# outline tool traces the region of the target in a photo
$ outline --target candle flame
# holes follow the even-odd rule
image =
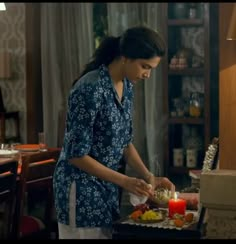
[[[177,200],[178,196],[176,192],[174,194],[174,199]]]

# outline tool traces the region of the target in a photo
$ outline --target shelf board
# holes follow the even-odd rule
[[[169,75],[186,75],[191,76],[200,75],[204,75],[204,68],[186,68],[184,69],[169,69],[168,72]]]
[[[171,26],[181,26],[179,27],[186,26],[199,26],[203,25],[203,20],[201,19],[169,19],[168,21],[168,25]]]
[[[169,118],[169,124],[204,124],[205,120],[204,122],[204,118],[200,118],[184,117],[171,117],[173,118]]]
[[[169,167],[169,172],[172,174],[189,174],[189,169],[186,167],[175,167],[171,166],[173,167]]]
[[[195,170],[196,171],[200,170],[199,171],[202,169],[195,168],[193,169],[194,168],[180,167],[175,167],[171,166],[170,168],[169,166],[169,172],[173,174],[188,174],[188,176],[190,172]]]

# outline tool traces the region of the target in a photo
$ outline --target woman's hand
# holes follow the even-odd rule
[[[167,189],[173,194],[175,191],[175,186],[168,178],[164,177],[157,177],[150,173],[149,178],[148,176],[147,182],[152,185],[152,189],[154,190],[158,188],[162,188]]]
[[[159,188],[162,192],[164,189],[164,193],[167,194],[168,191],[165,190],[169,190],[170,191],[166,197],[167,197],[167,199],[172,196],[174,196],[175,190],[175,186],[168,178],[164,177],[155,177],[154,174],[151,178],[150,176],[150,181],[152,182],[153,190],[153,195],[149,197],[149,198],[150,203],[154,202],[156,206],[157,203],[157,198],[156,191],[158,191]],[[160,200],[158,200],[159,201],[158,204],[159,207],[167,207],[168,200],[167,202],[163,202],[163,200],[162,199],[160,204]],[[155,195],[154,193],[155,191]]]
[[[168,178],[164,177],[156,177],[155,182],[156,186],[155,184],[155,189],[158,188],[164,188],[169,190],[174,193],[175,191],[175,186]]]
[[[152,190],[151,192],[152,186],[146,182],[142,179],[140,179],[133,177],[127,177],[125,181],[123,182],[122,187],[127,190],[127,191],[132,193],[138,196],[145,196],[149,197],[153,195]]]

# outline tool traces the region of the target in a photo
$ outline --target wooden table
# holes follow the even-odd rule
[[[40,151],[25,152],[25,151],[23,152],[19,151],[19,153],[11,157],[1,157],[0,155],[0,164],[12,160],[12,158],[16,158],[18,161],[18,175],[20,175],[21,171],[21,156],[24,155],[29,155],[34,153],[38,153]],[[48,148],[48,151],[59,150],[61,149],[59,148]]]

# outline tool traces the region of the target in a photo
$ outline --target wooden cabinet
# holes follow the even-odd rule
[[[167,128],[167,135],[165,141],[165,174],[173,180],[178,186],[182,187],[188,183],[188,172],[190,168],[201,169],[206,150],[210,142],[213,137],[218,137],[219,118],[218,103],[218,42],[218,3],[162,3],[162,9],[164,28],[164,36],[168,46],[166,56],[163,62],[164,102],[164,111],[168,118]],[[175,149],[181,149],[182,157],[178,158],[174,153]],[[188,154],[194,149],[196,153],[196,156]],[[194,161],[196,157],[196,164]]]
[[[220,95],[219,93],[220,101],[220,130],[220,148],[219,146],[220,166],[219,164],[220,169],[227,169],[236,170],[236,159],[235,155],[236,135],[236,123],[235,125],[236,117],[235,101],[236,93],[236,41],[234,40],[230,41],[225,38],[227,34],[234,6],[236,3],[234,2],[219,3],[219,20],[220,46],[219,50],[220,62]]]

